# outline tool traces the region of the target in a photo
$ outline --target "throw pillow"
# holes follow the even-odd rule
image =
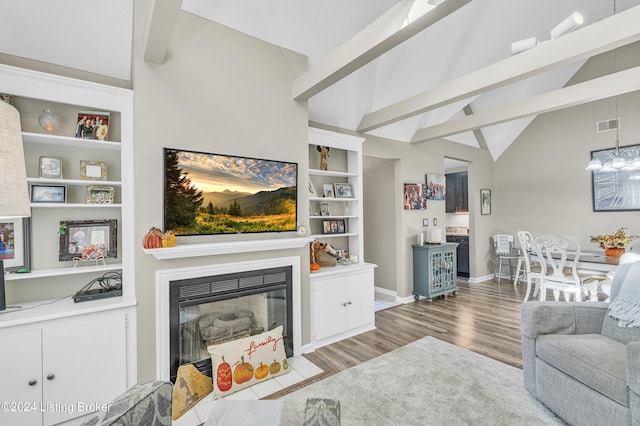
[[[244,338],[221,344],[208,346],[208,350],[212,358],[213,390],[214,399],[229,394],[233,393],[259,382],[289,372],[282,335],[283,326],[278,326],[272,330],[261,334]]]

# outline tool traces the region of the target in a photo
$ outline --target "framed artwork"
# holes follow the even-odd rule
[[[321,212],[321,216],[330,216],[331,214],[328,203],[326,202],[321,202],[320,205]]]
[[[114,202],[115,194],[115,188],[112,186],[88,186],[86,196],[86,203],[91,204],[111,204]]]
[[[481,207],[481,215],[490,215],[491,213],[491,190],[489,189],[481,189],[480,191]]]
[[[416,184],[410,183],[408,184],[404,184],[404,210],[422,210],[426,209],[426,201],[424,195],[425,184]]]
[[[337,198],[353,198],[353,188],[351,184],[347,183],[334,183],[336,199]]]
[[[609,168],[606,167],[598,171],[592,171],[592,190],[593,212],[610,211],[623,211],[640,210],[640,199],[637,194],[640,192],[640,181],[637,177],[639,171],[624,167],[619,169]],[[615,148],[602,150],[592,151],[591,154],[592,159],[599,159],[603,165],[612,160],[615,152]],[[630,146],[619,147],[619,151],[622,158],[629,161],[640,153],[640,145],[632,145]]]
[[[67,187],[64,185],[31,185],[31,203],[66,203],[67,199]]]
[[[345,225],[345,220],[322,220],[322,234],[344,234],[346,229]]]
[[[426,187],[426,199],[431,200],[446,200],[446,179],[444,175],[428,174],[425,175]]]
[[[323,197],[328,198],[335,198],[334,188],[333,184],[323,184]]]
[[[83,139],[107,140],[110,114],[109,112],[89,111],[79,111],[77,118],[76,137]]]
[[[10,272],[15,272],[22,269],[29,269],[31,257],[30,236],[30,218],[17,218],[13,219],[0,219],[0,257],[3,261],[5,269]]]
[[[59,261],[66,261],[73,260],[77,258],[89,259],[104,258],[117,258],[117,219],[112,219],[108,220],[60,221]]]
[[[59,179],[63,177],[62,172],[62,158],[56,157],[41,156],[39,159],[39,177],[44,178],[52,178]]]
[[[105,161],[96,161],[80,160],[80,175],[81,179],[90,180],[107,180],[107,167]]]

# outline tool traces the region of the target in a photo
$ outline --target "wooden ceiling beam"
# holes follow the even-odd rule
[[[640,40],[640,5],[597,22],[549,42],[543,43],[531,49],[510,57],[481,69],[441,84],[431,89],[365,115],[358,128],[357,132],[367,132],[437,108],[514,82],[548,70],[552,68],[576,62]]]
[[[182,0],[155,0],[148,28],[144,56],[144,61],[160,64],[164,62],[168,48],[169,43],[173,34],[178,16],[181,10]]]
[[[310,69],[295,80],[292,85],[293,97],[299,101],[305,101],[317,94],[416,34],[454,12],[473,0],[448,0],[435,7],[429,5],[425,0],[402,0],[383,15],[335,50]]]
[[[473,114],[462,118],[442,123],[418,130],[412,138],[411,143],[415,143],[444,137],[525,117],[554,111],[608,98],[640,90],[640,67],[635,67],[630,69],[618,72],[536,96],[520,101]]]

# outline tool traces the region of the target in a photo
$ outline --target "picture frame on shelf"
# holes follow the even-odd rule
[[[491,190],[489,189],[481,189],[480,191],[481,207],[481,215],[490,215],[491,213]]]
[[[11,219],[0,219],[0,255],[3,259],[5,270],[9,272],[16,272],[23,269],[30,270],[31,252],[30,223],[30,218],[15,218]]]
[[[344,234],[346,228],[345,224],[345,220],[322,220],[322,234]]]
[[[76,138],[91,140],[107,140],[108,135],[110,114],[109,112],[91,111],[79,111],[77,117]]]
[[[31,203],[59,203],[63,204],[67,202],[67,185],[31,185]]]
[[[337,198],[354,198],[352,185],[349,183],[334,183],[336,199]]]
[[[71,261],[79,259],[86,260],[110,258],[117,258],[117,219],[109,219],[107,220],[94,220],[60,221],[59,258],[60,261]]]
[[[80,160],[80,178],[87,180],[107,180],[107,167],[106,162],[102,161],[98,161]]]
[[[62,168],[62,158],[59,157],[41,156],[39,158],[39,178],[61,179],[63,177]]]
[[[329,206],[330,205],[326,202],[321,202],[320,204],[320,208],[321,216],[330,216],[331,214]]]
[[[86,204],[110,204],[114,203],[115,195],[115,188],[112,186],[103,185],[99,186],[88,186],[86,196]]]
[[[310,179],[309,182],[309,192],[311,197],[316,197],[318,196],[314,185],[313,184],[313,183]]]
[[[334,188],[333,184],[323,184],[323,197],[326,198],[335,198]]]

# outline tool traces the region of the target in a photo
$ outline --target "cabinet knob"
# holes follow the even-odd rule
[[[49,374],[48,374],[46,378],[48,379],[46,380],[53,380],[55,377],[55,375],[51,373]]]
[[[32,379],[28,381],[28,385],[31,386],[35,386],[37,384],[37,380],[36,379]]]

